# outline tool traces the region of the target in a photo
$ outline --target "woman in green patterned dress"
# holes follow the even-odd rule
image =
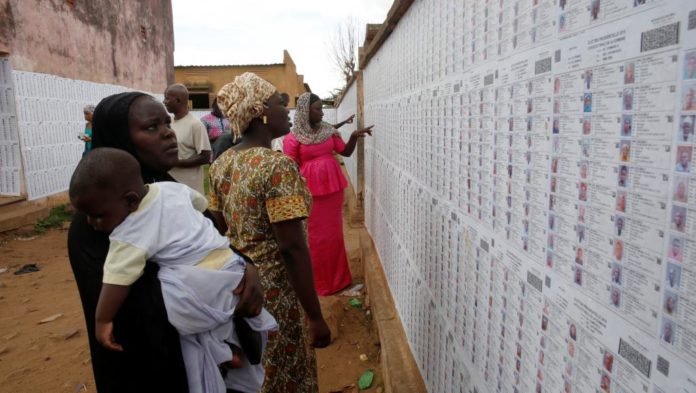
[[[251,258],[258,267],[266,300],[266,308],[279,322],[279,330],[270,337],[263,361],[267,377],[261,392],[317,392],[316,360],[313,347],[324,347],[330,344],[331,334],[323,318],[314,286],[310,256],[305,235],[304,220],[309,216],[311,197],[295,163],[288,157],[271,149],[271,140],[288,132],[289,128],[288,112],[274,86],[252,73],[245,73],[223,87],[218,94],[218,104],[230,121],[232,132],[242,139],[238,144],[221,155],[210,168],[209,209],[219,223],[227,227],[227,233],[234,247]]]

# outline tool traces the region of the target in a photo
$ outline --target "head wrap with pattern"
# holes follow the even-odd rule
[[[311,93],[305,93],[298,98],[293,125],[291,131],[293,135],[300,143],[308,145],[321,143],[325,141],[333,135],[338,135],[338,131],[330,124],[322,121],[320,124],[319,129],[316,130],[311,127],[309,119],[310,101]]]
[[[238,76],[231,82],[223,86],[219,91],[217,95],[217,104],[223,114],[228,118],[231,129],[235,136],[240,137],[246,130],[253,119],[262,116],[264,108],[264,103],[276,92],[276,88],[272,84],[252,73],[248,72]]]

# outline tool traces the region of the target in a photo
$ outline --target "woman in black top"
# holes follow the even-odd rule
[[[68,235],[69,258],[79,291],[85,317],[96,385],[99,393],[112,392],[188,392],[187,380],[177,331],[169,324],[157,275],[157,264],[147,264],[143,276],[134,284],[128,297],[115,320],[114,335],[124,348],[123,352],[108,351],[97,342],[94,334],[95,311],[101,288],[104,262],[109,248],[108,234],[97,232],[88,225],[84,213],[75,213]],[[167,173],[178,161],[177,141],[173,131],[169,126],[171,120],[162,104],[146,93],[130,92],[110,96],[102,100],[94,111],[92,148],[109,147],[125,150],[138,159],[145,182],[174,181]],[[255,266],[249,264],[243,282],[237,290],[241,297],[236,313],[241,316],[258,315],[262,309],[263,297]]]

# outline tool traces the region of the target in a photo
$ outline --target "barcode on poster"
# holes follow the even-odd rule
[[[549,57],[548,58],[542,59],[535,62],[535,75],[537,75],[551,71],[552,63],[552,59],[553,58]]]
[[[528,272],[527,275],[527,282],[536,289],[541,292],[542,290],[542,282],[541,278],[537,276],[530,272]]]
[[[647,377],[650,378],[651,361],[645,356],[633,347],[628,343],[622,339],[620,339],[618,353],[630,363],[636,369]]]
[[[666,376],[669,376],[669,368],[670,364],[669,361],[658,355],[658,357],[656,365],[656,369],[660,372]]]
[[[688,24],[687,29],[690,30],[694,30],[692,29],[696,28],[696,10],[692,11],[690,11],[688,17]]]
[[[641,33],[641,52],[644,52],[678,44],[679,40],[679,22],[678,22]]]

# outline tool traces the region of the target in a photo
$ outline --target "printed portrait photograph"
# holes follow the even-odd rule
[[[635,64],[632,62],[627,62],[624,67],[624,84],[630,84],[634,83],[635,79]]]
[[[685,53],[684,60],[683,79],[696,79],[696,50]]]
[[[681,274],[681,266],[675,263],[669,262],[667,265],[666,275],[665,279],[667,287],[674,289],[679,288],[680,284]]]
[[[683,86],[682,93],[682,103],[681,101],[682,110],[687,111],[696,111],[696,83],[688,83]]]
[[[660,338],[666,343],[670,344],[674,344],[675,326],[673,321],[667,318],[663,318],[661,326]]]
[[[679,129],[677,133],[677,143],[689,143],[693,142],[694,138],[694,123],[696,116],[690,115],[685,116],[681,116]]]
[[[673,199],[675,202],[686,203],[688,202],[688,191],[689,181],[688,177],[684,176],[675,176],[674,178],[673,195]]]
[[[693,146],[677,146],[676,154],[676,158],[675,169],[677,172],[686,173],[690,172],[691,168],[691,164],[693,155]]]
[[[678,303],[679,299],[678,294],[670,291],[665,291],[663,305],[663,309],[666,314],[670,315],[674,315],[677,311]]]
[[[633,110],[633,88],[625,88],[623,91],[623,110],[624,110],[628,111]]]
[[[621,125],[621,136],[624,137],[628,137],[632,136],[632,115],[624,115],[622,116]]]
[[[611,282],[614,284],[621,285],[622,283],[622,265],[616,262],[612,262],[611,273]]]
[[[675,235],[671,235],[668,246],[668,258],[675,261],[683,262],[684,258],[684,243],[683,245],[684,240],[682,237]]]
[[[686,207],[682,206],[673,205],[671,212],[671,229],[682,233],[685,232],[686,227],[687,213]]]

